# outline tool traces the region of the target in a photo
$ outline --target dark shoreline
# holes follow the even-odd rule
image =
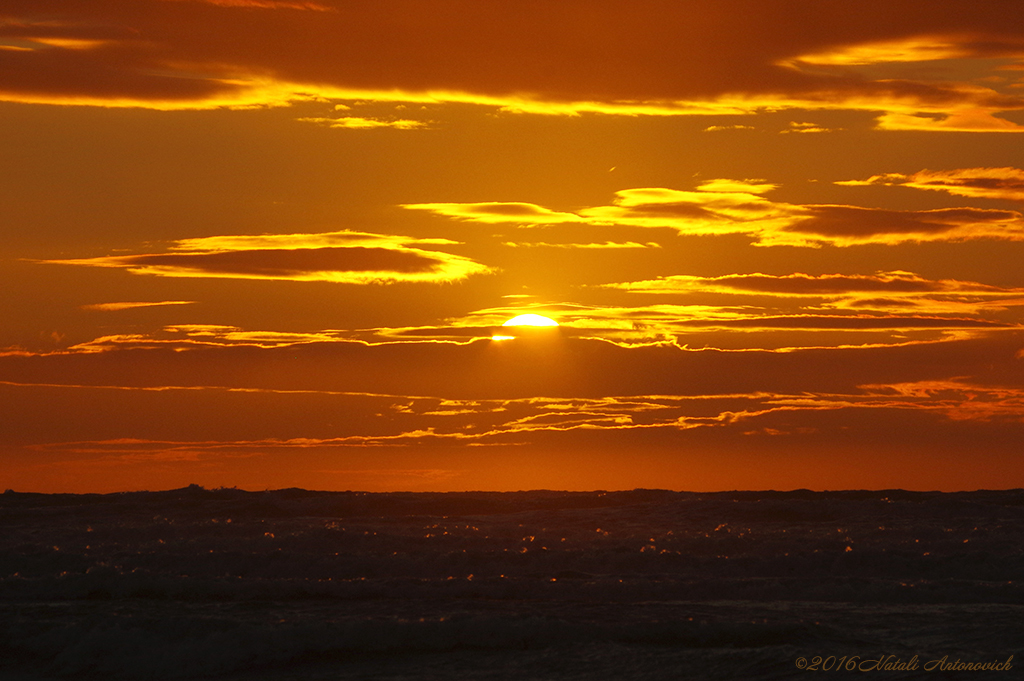
[[[782,490],[725,490],[710,492],[675,491],[662,489],[604,490],[573,491],[551,490],[414,492],[410,491],[375,492],[347,490],[343,491],[309,490],[301,488],[246,490],[234,487],[207,488],[194,484],[183,488],[152,491],[143,490],[100,493],[56,493],[26,492],[8,489],[0,497],[0,508],[89,504],[173,501],[179,500],[228,501],[265,499],[298,504],[311,499],[328,499],[340,503],[339,508],[394,510],[401,511],[413,501],[430,502],[449,500],[458,507],[465,506],[468,512],[498,512],[520,502],[528,507],[590,508],[652,502],[729,500],[744,501],[799,500],[803,501],[887,499],[892,501],[925,502],[941,498],[1024,506],[1024,488],[988,489],[955,491],[887,489],[877,490],[858,489],[817,491],[806,489]]]

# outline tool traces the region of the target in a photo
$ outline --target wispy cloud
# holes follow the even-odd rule
[[[301,0],[161,0],[165,2],[196,2],[229,8],[252,9],[276,9],[303,10],[323,12],[335,12],[338,8],[323,3]]]
[[[689,300],[705,300],[733,310],[732,327],[800,327],[864,329],[873,328],[944,328],[951,329],[1008,325],[997,313],[1024,306],[1024,289],[988,285],[970,281],[948,280],[931,280],[909,272],[896,271],[862,275],[810,275],[798,273],[788,275],[734,274],[712,277],[677,275],[648,280],[607,284],[600,287],[642,294],[672,295]]]
[[[403,130],[410,130],[424,128],[429,124],[422,121],[405,119],[385,119],[347,116],[338,118],[320,117],[305,117],[298,120],[317,124],[332,128],[366,130],[388,128]]]
[[[837,46],[822,52],[805,54],[782,61],[784,65],[797,68],[807,65],[847,66],[886,63],[920,62],[962,58],[972,55],[971,49],[963,44],[969,38],[953,35],[939,36],[917,36],[894,40],[868,42]]]
[[[181,305],[194,304],[195,301],[157,301],[155,302],[117,302],[107,303],[89,304],[81,306],[84,310],[105,311],[116,311],[146,307],[176,305]]]
[[[770,183],[763,179],[747,179],[739,180],[723,178],[717,178],[702,182],[697,186],[697,190],[702,192],[717,193],[747,193],[759,195],[769,192],[777,188],[778,184]]]
[[[408,237],[343,231],[327,233],[243,236],[218,236],[181,240],[174,243],[169,252],[41,261],[46,263],[127,269],[131,273],[173,277],[243,278],[366,284],[401,282],[448,282],[491,271],[487,267],[466,257],[436,250],[426,250],[419,246],[450,245],[456,243],[443,239],[416,239]]]
[[[806,10],[800,3],[775,3],[761,7],[739,0],[724,0],[697,13],[689,7],[658,2],[629,5],[602,3],[587,7],[588,29],[580,32],[573,12],[552,12],[538,6],[512,8],[460,0],[355,6],[333,0],[137,0],[129,6],[110,0],[61,7],[59,25],[39,19],[36,5],[28,0],[10,0],[0,35],[0,62],[6,76],[0,95],[5,101],[145,107],[162,109],[273,106],[308,100],[467,103],[509,111],[553,115],[738,115],[787,109],[864,111],[878,114],[878,128],[936,131],[1020,131],[1024,128],[999,114],[1024,108],[1005,69],[1024,57],[1024,39],[997,4],[983,10],[956,0],[944,0],[955,9],[905,8],[898,21],[879,1],[853,8],[835,5],[816,7],[816,22],[828,30],[810,33],[791,30],[796,16]],[[412,123],[355,117],[335,123],[341,127],[402,126]],[[962,68],[937,75],[918,65],[954,61]],[[699,64],[701,68],[678,69],[677,64]],[[758,40],[736,39],[756,33]]]
[[[868,186],[872,185],[901,186],[924,190],[943,191],[953,195],[979,198],[1024,201],[1024,170],[1013,167],[1001,167],[997,168],[970,168],[940,171],[923,170],[910,174],[891,173],[875,175],[865,180],[852,180],[835,182],[836,184],[850,186]]]
[[[588,207],[573,212],[556,211],[531,203],[432,203],[403,205],[407,209],[428,211],[446,217],[493,224],[506,223],[526,227],[577,223],[673,229],[682,235],[707,236],[738,234],[750,236],[757,245],[814,247],[935,241],[960,241],[978,239],[1024,240],[1024,219],[1019,212],[965,207],[928,210],[888,210],[845,205],[792,204],[773,201],[761,195],[776,185],[748,180],[735,181],[711,180],[691,191],[662,188],[637,188],[617,191],[611,205]]]
[[[583,243],[558,243],[536,242],[519,241],[517,242],[503,242],[503,246],[514,247],[521,247],[532,248],[536,247],[551,248],[574,249],[634,249],[661,248],[660,244],[653,242],[640,243],[636,242],[605,242]]]
[[[122,462],[196,460],[217,456],[268,456],[289,451],[355,448],[535,444],[553,436],[599,432],[650,431],[669,438],[695,429],[775,436],[833,430],[854,421],[868,428],[865,412],[889,412],[896,421],[920,414],[935,423],[1024,423],[1024,385],[1019,368],[1007,370],[1014,362],[1003,341],[966,341],[887,348],[812,350],[778,353],[688,351],[666,347],[626,349],[580,341],[588,368],[614,353],[621,366],[606,366],[606,377],[594,376],[603,387],[617,386],[627,391],[587,396],[573,394],[537,396],[495,395],[475,398],[318,390],[197,386],[188,391],[170,386],[157,391],[145,386],[110,387],[75,385],[45,387],[51,403],[75,405],[71,420],[60,429],[66,439],[38,442],[31,449],[52,452],[104,454]],[[116,401],[131,415],[117,437],[96,437],[93,433],[111,430],[86,418],[98,408],[92,400],[71,399],[85,392],[96,393],[101,406]],[[228,413],[198,414],[171,437],[158,436],[166,428],[152,416],[195,412],[194,405],[209,402],[209,392],[234,408]],[[36,399],[14,405],[14,413],[53,423],[68,417],[52,410],[36,413]],[[675,372],[660,378],[644,371],[652,357],[671,354],[678,360],[658,370]],[[260,414],[259,436],[235,437],[240,422]],[[514,358],[524,370],[537,370],[544,362],[535,355],[518,353]],[[7,394],[30,394],[41,389],[8,382],[0,386]],[[643,389],[673,383],[683,389],[679,395]],[[564,374],[546,375],[547,390],[569,379]],[[466,388],[450,383],[462,370],[447,380],[444,391],[461,392]],[[14,435],[29,427],[30,418],[15,423]],[[475,348],[460,346],[453,349],[468,357]],[[714,381],[703,378],[705,371],[718,371]],[[953,364],[936,365],[939,358],[954,360]],[[144,362],[158,358],[152,355],[135,358]],[[967,355],[963,350],[982,350],[981,354]],[[501,364],[500,353],[489,358]]]
[[[929,280],[910,272],[897,271],[863,275],[845,275],[841,274],[811,275],[799,273],[784,275],[750,274],[732,274],[715,277],[702,277],[678,275],[643,281],[603,285],[607,288],[618,288],[637,292],[652,293],[715,292],[809,296],[832,296],[856,293],[914,294],[954,293],[974,295],[1019,296],[1024,293],[1024,289],[1009,289],[972,282],[952,280]]]
[[[833,132],[838,129],[829,128],[812,123],[802,122],[790,122],[789,127],[786,129],[780,131],[781,134],[792,133],[816,133]]]
[[[1024,132],[1024,126],[1003,118],[996,117],[992,112],[981,107],[973,107],[943,115],[924,113],[909,114],[897,112],[887,113],[878,118],[878,126],[879,130],[902,131],[957,132],[1010,133]]]
[[[535,225],[546,225],[564,223],[586,223],[587,219],[575,213],[554,211],[531,203],[519,202],[481,202],[477,203],[435,203],[403,204],[404,209],[422,210],[445,216],[492,224],[514,223],[526,226]]]
[[[740,124],[734,124],[732,125],[716,125],[710,126],[704,129],[704,132],[716,132],[730,130],[752,130],[757,129],[753,126]]]

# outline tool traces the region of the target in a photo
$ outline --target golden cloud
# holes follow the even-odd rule
[[[878,118],[878,130],[907,131],[960,132],[989,132],[1018,133],[1024,131],[1024,126],[993,115],[993,111],[982,108],[967,108],[947,114],[930,114],[893,112],[884,114]]]
[[[729,130],[752,130],[757,129],[753,126],[737,124],[733,125],[716,125],[710,126],[704,129],[704,132],[715,132]]]
[[[0,100],[38,103],[151,107],[156,109],[273,106],[308,100],[466,103],[537,114],[692,115],[746,114],[787,108],[879,111],[881,129],[1021,131],[1024,127],[997,117],[1000,112],[1024,109],[1024,100],[1010,92],[977,85],[1024,56],[1024,37],[995,9],[980,11],[957,0],[942,0],[961,9],[941,12],[908,7],[896,22],[882,4],[820,7],[818,22],[827,29],[810,34],[791,29],[803,5],[789,3],[755,6],[736,0],[725,0],[699,10],[669,2],[587,4],[587,31],[579,30],[575,11],[551,12],[543,6],[509,7],[457,0],[355,6],[335,0],[197,0],[193,1],[137,0],[130,4],[108,0],[64,6],[42,21],[32,0],[9,0],[0,27]],[[325,124],[347,127],[412,126],[407,122],[354,117]],[[938,75],[915,67],[939,60],[970,66]],[[737,40],[736,35],[757,35],[757,40]]]
[[[970,36],[917,36],[898,40],[882,41],[838,46],[830,50],[818,53],[807,54],[785,60],[780,64],[793,68],[800,68],[804,65],[829,65],[833,66],[858,65],[899,62],[917,62],[950,59],[957,59],[971,56],[972,52],[964,43],[970,40]]]
[[[75,259],[41,261],[46,263],[121,268],[133,273],[172,277],[232,278],[330,282],[356,284],[407,282],[448,282],[463,279],[471,275],[490,272],[489,268],[466,257],[440,251],[417,248],[422,245],[447,245],[455,243],[444,239],[415,239],[408,237],[343,231],[328,233],[243,236],[218,236],[179,240],[171,246],[170,252]]]
[[[917,328],[944,327],[949,329],[1006,324],[991,315],[1009,308],[1024,306],[1024,288],[1001,287],[960,280],[930,280],[909,272],[896,271],[864,275],[810,275],[798,273],[788,275],[734,274],[712,277],[677,275],[648,280],[607,284],[599,287],[646,294],[685,296],[690,299],[708,298],[722,304],[722,295],[757,299],[758,307],[737,303],[731,308],[723,306],[722,310],[736,310],[733,326],[756,325],[759,318],[765,326],[803,323],[820,324],[821,328],[860,327]],[[837,311],[852,316],[834,316]]]
[[[529,248],[536,247],[552,248],[575,249],[634,249],[659,248],[662,246],[655,242],[647,242],[643,243],[633,242],[605,242],[583,243],[558,243],[536,242],[503,242],[502,245],[510,247],[525,247]]]
[[[145,307],[175,305],[183,305],[192,304],[196,301],[157,301],[155,302],[117,302],[109,303],[89,304],[81,306],[81,309],[99,311],[117,311]]]
[[[818,247],[825,245],[842,246],[876,243],[893,245],[906,242],[955,241],[982,239],[1024,240],[1024,218],[1016,211],[968,208],[952,208],[912,211],[898,211],[840,205],[800,205],[772,201],[760,195],[775,186],[770,184],[719,179],[710,181],[691,192],[657,187],[618,190],[611,205],[584,208],[575,212],[556,211],[531,203],[444,203],[404,204],[407,209],[424,210],[446,217],[492,224],[509,223],[524,227],[576,223],[674,229],[681,235],[704,236],[739,234],[750,236],[756,245]]]
[[[480,203],[437,203],[403,204],[403,208],[414,210],[422,210],[449,217],[464,219],[476,222],[496,224],[507,223],[517,223],[525,226],[567,223],[584,223],[588,221],[583,217],[572,213],[554,211],[530,203],[516,202],[482,202]]]
[[[778,187],[776,184],[769,183],[762,179],[752,179],[738,180],[719,178],[703,182],[697,187],[697,191],[706,192],[743,193],[761,194],[766,193]]]
[[[315,117],[298,118],[299,121],[311,122],[333,128],[367,130],[371,129],[390,128],[402,130],[412,130],[427,127],[427,123],[421,121],[404,119],[388,120],[360,117],[348,116],[337,118]]]
[[[820,126],[813,123],[795,122],[790,122],[789,128],[780,131],[780,134],[797,133],[816,133],[833,132],[837,130]]]
[[[967,208],[950,208],[914,211],[898,211],[838,205],[809,205],[803,207],[806,217],[795,220],[767,238],[762,237],[763,245],[802,245],[827,244],[845,246],[870,243],[895,244],[906,242],[944,241],[961,241],[979,239],[1024,240],[1024,220],[1019,212],[1013,211]],[[795,235],[795,239],[789,239],[783,233]]]
[[[602,285],[606,287],[646,293],[676,293],[707,292],[764,295],[771,294],[787,296],[831,296],[859,293],[915,294],[956,293],[979,295],[1024,295],[1024,289],[1008,289],[971,282],[952,280],[927,280],[909,271],[878,272],[872,275],[846,275],[840,274],[812,275],[797,273],[787,275],[747,274],[732,274],[715,277],[703,277],[676,275],[650,280]]]
[[[997,168],[969,168],[941,171],[923,170],[910,174],[891,173],[872,176],[866,180],[855,180],[835,182],[840,185],[855,186],[881,185],[890,186],[902,186],[925,190],[941,191],[960,196],[1017,201],[1024,201],[1024,170],[1013,167],[1001,167]]]

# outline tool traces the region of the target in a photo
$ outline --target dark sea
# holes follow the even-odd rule
[[[877,679],[1024,679],[1024,490],[952,493],[889,491],[691,493],[650,490],[613,492],[405,493],[209,490],[194,486],[173,491],[88,495],[50,495],[8,492],[0,496],[0,680],[9,681],[53,679],[384,680],[583,680],[868,678]]]

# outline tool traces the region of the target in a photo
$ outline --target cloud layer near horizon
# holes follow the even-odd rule
[[[979,428],[989,434],[987,456],[1003,456],[1024,431],[1024,339],[1018,331],[979,339],[887,347],[812,349],[785,352],[689,350],[666,344],[624,348],[607,342],[569,338],[507,342],[366,344],[354,342],[315,342],[276,347],[122,347],[90,353],[0,357],[0,391],[13,407],[6,448],[22,446],[41,462],[87,457],[93,466],[130,470],[146,465],[223,465],[240,457],[284,467],[304,452],[415,451],[422,458],[444,450],[451,466],[456,448],[487,458],[487,448],[527,447],[536,452],[555,447],[562,457],[576,448],[643,447],[647,452],[684,446],[698,452],[760,450],[819,443],[834,452],[871,445],[877,450],[900,454],[943,438],[966,442]],[[115,422],[100,416],[111,409],[124,416]]]

